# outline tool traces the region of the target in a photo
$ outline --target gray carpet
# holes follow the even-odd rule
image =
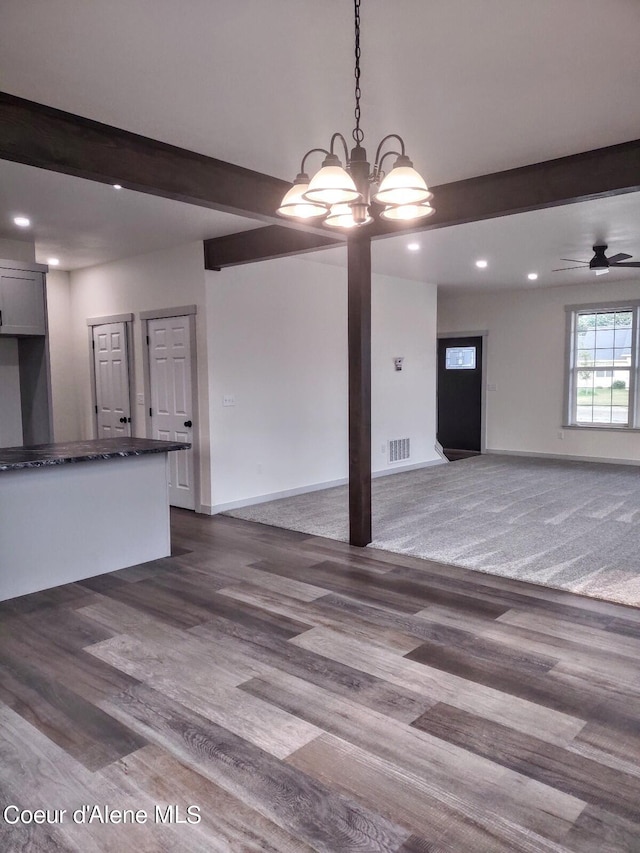
[[[640,467],[488,455],[373,480],[373,547],[397,553],[406,554],[640,607]],[[227,513],[235,517],[346,541],[348,537],[347,486],[343,486],[248,507]]]

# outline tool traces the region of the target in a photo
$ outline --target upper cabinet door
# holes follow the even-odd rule
[[[0,334],[7,335],[46,335],[44,296],[44,282],[43,273],[18,270],[8,270],[0,272]]]

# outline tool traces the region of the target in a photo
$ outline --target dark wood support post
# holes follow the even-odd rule
[[[364,547],[372,541],[371,504],[371,240],[368,235],[358,232],[348,237],[348,348],[349,370],[349,495],[350,545]]]

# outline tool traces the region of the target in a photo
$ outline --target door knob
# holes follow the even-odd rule
[[[125,423],[127,422],[127,418],[126,417],[122,417],[119,419],[120,423]]]
[[[188,428],[191,428],[192,426],[192,421],[190,420],[188,420],[184,422],[184,426]]]

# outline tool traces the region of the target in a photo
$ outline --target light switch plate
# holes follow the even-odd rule
[[[223,406],[227,407],[231,406],[235,406],[236,404],[235,396],[233,395],[224,395],[223,398]]]

